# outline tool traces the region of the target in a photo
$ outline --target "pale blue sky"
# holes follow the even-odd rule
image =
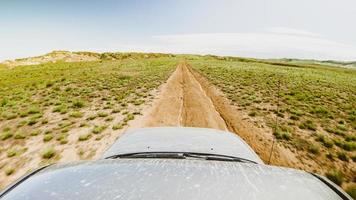
[[[49,0],[45,1],[35,0],[0,0],[0,60],[39,55],[54,50],[62,50],[119,51],[135,51],[212,54],[268,58],[293,57],[298,58],[356,60],[356,0],[200,0],[80,0]]]

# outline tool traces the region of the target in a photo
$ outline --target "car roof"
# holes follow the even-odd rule
[[[102,158],[106,158],[114,155],[141,152],[186,152],[205,153],[232,156],[247,159],[261,164],[263,163],[256,153],[252,150],[248,144],[243,141],[240,137],[235,134],[229,132],[205,128],[179,127],[157,127],[155,128],[149,128],[137,129],[126,133],[117,140],[104,154]]]
[[[273,200],[287,199],[291,200],[302,199],[324,200],[341,199],[338,194],[312,174],[301,171],[284,168],[249,163],[183,159],[135,159],[121,158],[82,162],[62,165],[54,165],[40,171],[22,182],[0,198],[5,200],[54,199],[65,199],[69,200],[94,199],[98,200],[111,199],[194,199],[199,200],[222,199],[227,200],[234,199],[256,199]]]

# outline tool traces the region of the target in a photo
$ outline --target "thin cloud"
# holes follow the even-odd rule
[[[277,34],[292,35],[306,36],[315,37],[321,37],[321,35],[319,34],[304,30],[300,30],[291,28],[283,27],[272,27],[267,29],[268,32]]]
[[[268,58],[285,57],[295,58],[318,59],[324,60],[328,59],[343,60],[356,60],[356,48],[353,46],[326,39],[321,36],[321,35],[306,31],[280,27],[275,28],[271,28],[264,32],[246,33],[205,33],[193,34],[171,35],[159,35],[153,37],[156,42],[157,48],[175,52],[184,53],[216,54],[221,55],[230,55]]]

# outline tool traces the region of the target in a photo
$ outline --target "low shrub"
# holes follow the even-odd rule
[[[56,154],[56,152],[54,148],[52,147],[50,147],[46,149],[42,152],[42,158],[47,159],[49,159],[55,156]]]
[[[50,132],[49,134],[45,134],[43,138],[43,141],[46,142],[47,142],[53,139],[53,136]]]
[[[326,177],[336,184],[340,186],[341,186],[342,182],[343,184],[344,177],[342,172],[336,169],[334,169],[330,171],[325,174]]]
[[[17,139],[22,139],[26,138],[25,134],[23,132],[19,132],[19,131],[15,133],[14,138]]]
[[[122,121],[127,122],[134,119],[136,117],[131,113],[127,114],[127,115],[124,119],[124,120]]]
[[[42,132],[39,130],[34,130],[36,131],[32,131],[30,134],[30,136],[36,136],[40,134]]]
[[[93,120],[98,116],[96,115],[92,115],[88,117],[87,120]]]
[[[320,142],[327,148],[332,148],[334,143],[332,143],[334,142],[325,136],[323,135],[318,135],[316,140]]]
[[[97,115],[100,117],[107,117],[108,115],[108,113],[104,112],[99,112]]]
[[[347,187],[345,191],[354,199],[356,199],[356,185],[354,184],[352,185],[351,186]]]
[[[110,122],[108,121],[113,121],[114,117],[110,116],[106,118],[105,117],[105,121]]]
[[[338,151],[337,156],[340,160],[348,162],[349,158],[348,160],[348,157],[346,153],[342,151],[343,152],[339,152]]]
[[[30,114],[36,114],[40,113],[40,109],[37,107],[31,107],[28,111],[27,113]]]
[[[15,169],[11,167],[10,167],[6,169],[5,170],[5,174],[8,176],[12,175],[15,171]]]
[[[9,149],[7,152],[7,157],[9,157],[9,158],[17,155],[17,150],[15,149]]]
[[[299,128],[304,129],[313,130],[314,132],[317,128],[316,129],[316,124],[312,121],[311,120],[307,120],[303,122],[299,125]]]
[[[85,102],[81,100],[77,100],[79,99],[75,100],[74,100],[72,104],[73,107],[76,108],[83,108],[85,106]]]
[[[2,132],[0,135],[0,139],[2,140],[6,140],[12,137],[13,135],[13,133],[9,131],[4,131],[6,132]]]
[[[104,126],[95,126],[92,131],[92,133],[97,134],[101,133],[103,131],[108,127]]]
[[[320,153],[320,149],[318,145],[312,144],[311,144],[308,149],[308,151],[312,153],[313,154],[319,154]]]
[[[122,124],[115,124],[117,125],[113,125],[112,129],[115,130],[122,129],[123,128]]]
[[[83,113],[78,111],[75,111],[71,113],[70,112],[69,116],[75,118],[79,118],[83,117]]]
[[[252,111],[247,114],[251,117],[253,117],[257,115],[257,112],[256,111]]]
[[[344,150],[349,151],[354,151],[356,148],[356,142],[352,141],[345,141],[344,143],[343,141],[342,147]]]
[[[88,140],[91,136],[91,134],[89,133],[81,135],[78,137],[78,141],[83,141]]]

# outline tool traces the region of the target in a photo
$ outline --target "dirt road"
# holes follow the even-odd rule
[[[181,62],[163,87],[161,92],[150,108],[144,112],[143,117],[130,124],[129,129],[144,127],[171,126],[204,127],[230,131],[236,133],[248,143],[265,162],[268,162],[273,139],[273,136],[262,129],[255,127],[236,107],[232,106],[222,93],[209,83],[206,79],[196,72],[185,62]],[[272,155],[271,164],[286,166],[296,166],[297,160],[289,150],[276,145]]]
[[[176,70],[169,79],[158,99],[154,104],[151,110],[147,112],[143,119],[138,123],[140,127],[169,126],[205,127],[226,130],[228,130],[226,124],[223,119],[215,108],[214,104],[204,91],[200,84],[195,78],[185,63],[182,63],[178,65]]]

